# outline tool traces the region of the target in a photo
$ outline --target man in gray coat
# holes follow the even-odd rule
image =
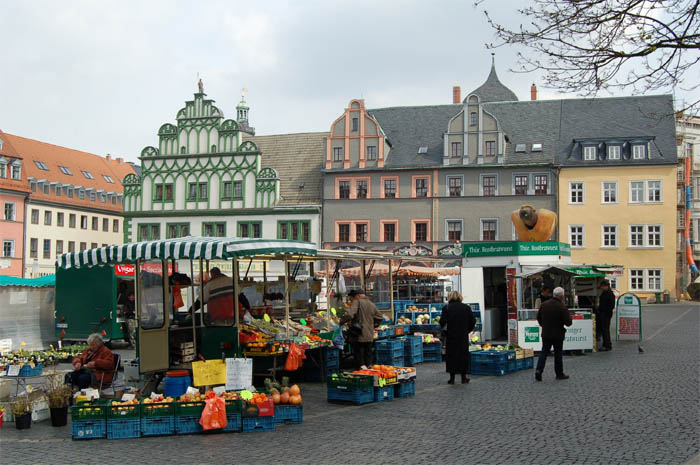
[[[351,303],[350,307],[342,317],[340,322],[341,326],[347,322],[352,322],[350,326],[359,324],[361,328],[359,334],[350,334],[354,361],[356,370],[365,369],[372,363],[372,347],[374,339],[374,329],[375,325],[383,321],[383,317],[376,307],[366,296],[363,292],[356,290],[351,290],[348,294]]]
[[[542,347],[538,360],[535,375],[536,381],[541,381],[546,359],[550,352],[551,347],[554,351],[554,364],[556,379],[560,380],[564,380],[570,377],[563,372],[563,344],[565,337],[566,330],[565,326],[572,326],[572,321],[567,307],[563,304],[565,293],[564,288],[558,287],[553,290],[553,298],[543,302],[537,314],[537,319],[542,329],[541,333]]]

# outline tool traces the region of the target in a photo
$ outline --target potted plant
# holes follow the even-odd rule
[[[57,427],[67,425],[67,413],[72,395],[72,391],[71,387],[65,384],[61,374],[55,372],[46,376],[46,395],[50,411],[52,426]]]
[[[31,425],[32,403],[27,396],[16,397],[10,407],[15,420],[16,429],[29,429]]]

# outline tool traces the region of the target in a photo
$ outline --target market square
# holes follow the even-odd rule
[[[429,4],[408,1],[353,4],[269,1],[264,4],[211,2],[11,3],[0,21],[0,39],[8,44],[0,94],[0,463],[112,463],[125,460],[189,463],[295,463],[700,464],[700,86],[700,1],[531,0],[515,6],[489,0]]]

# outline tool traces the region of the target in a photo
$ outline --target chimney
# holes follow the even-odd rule
[[[461,103],[461,90],[460,86],[453,86],[453,104],[457,104]]]
[[[105,158],[106,158],[107,161],[111,161],[111,154],[107,154]]]
[[[534,82],[531,87],[531,100],[533,101],[537,100],[537,88]]]
[[[122,158],[116,158],[116,160],[120,166],[121,165],[124,163],[124,159]]]

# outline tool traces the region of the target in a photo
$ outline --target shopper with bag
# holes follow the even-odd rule
[[[340,326],[349,322],[348,334],[352,349],[356,370],[365,369],[372,363],[372,348],[374,337],[374,328],[383,321],[383,317],[376,307],[366,296],[363,292],[356,290],[351,290],[348,294],[351,303],[350,307],[345,313],[340,321]]]

